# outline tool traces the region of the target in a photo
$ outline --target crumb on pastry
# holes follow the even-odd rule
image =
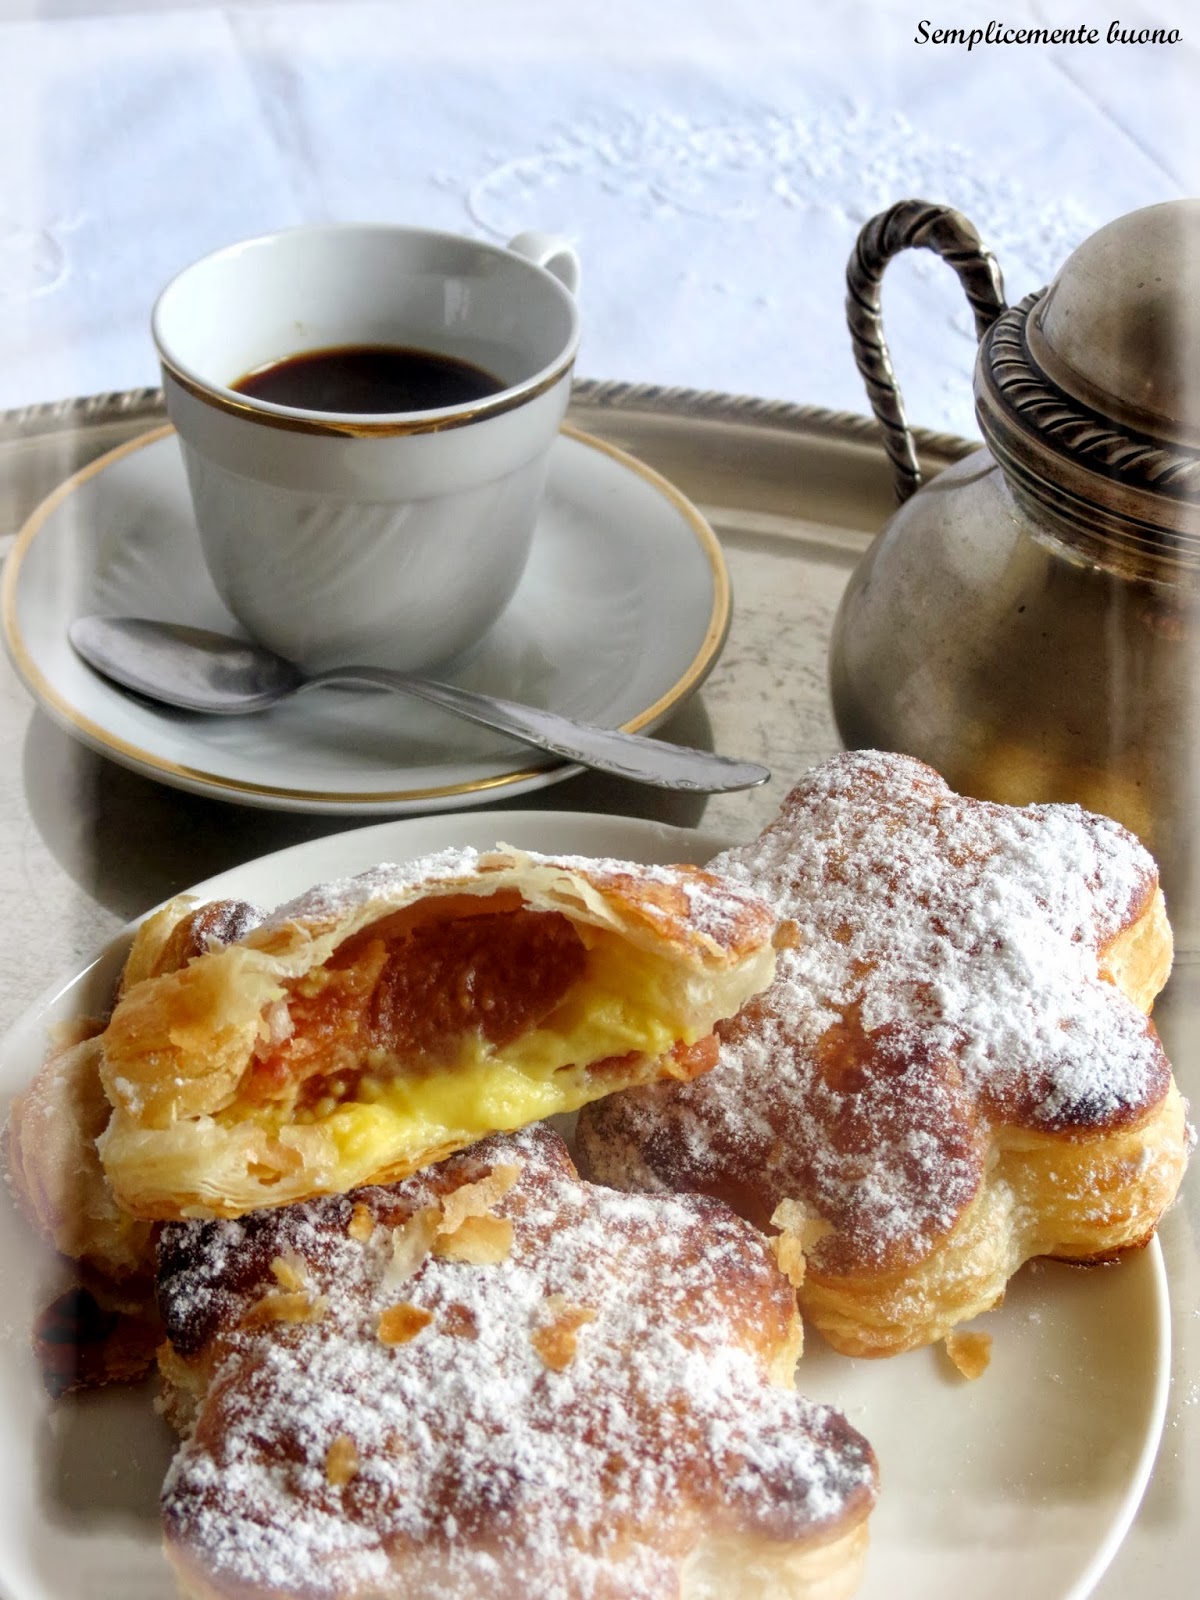
[[[328,1308],[328,1301],[325,1296],[313,1295],[306,1291],[294,1291],[275,1288],[267,1290],[256,1304],[248,1311],[246,1322],[251,1325],[276,1322],[296,1324],[318,1322],[323,1318]]]
[[[375,1224],[371,1209],[360,1202],[355,1204],[347,1228],[348,1235],[362,1243],[368,1242],[372,1236]]]
[[[813,1215],[803,1203],[792,1199],[783,1199],[776,1207],[770,1219],[771,1225],[781,1231],[770,1241],[777,1263],[794,1287],[799,1289],[804,1282],[808,1252],[824,1237],[833,1231],[830,1224]]]
[[[332,1441],[326,1454],[325,1465],[325,1474],[327,1482],[333,1487],[341,1487],[352,1481],[357,1474],[359,1465],[357,1449],[352,1439],[347,1434],[339,1434]]]
[[[504,1260],[511,1250],[513,1239],[513,1226],[509,1219],[486,1214],[468,1216],[451,1232],[439,1232],[434,1241],[433,1252],[441,1258],[469,1265],[492,1265]]]
[[[304,1288],[307,1280],[307,1271],[303,1259],[294,1252],[290,1252],[285,1256],[276,1256],[270,1264],[272,1274],[282,1289],[292,1291],[298,1291]]]
[[[433,1312],[409,1302],[400,1302],[382,1309],[379,1314],[377,1326],[377,1337],[381,1343],[391,1345],[405,1344],[411,1340],[433,1321]]]
[[[465,1184],[447,1196],[441,1205],[442,1219],[438,1232],[447,1235],[455,1233],[467,1219],[485,1216],[506,1193],[513,1187],[520,1175],[520,1163],[507,1163],[493,1167],[488,1176],[474,1183]]]
[[[554,1371],[563,1371],[574,1361],[579,1330],[588,1323],[595,1321],[598,1314],[594,1308],[572,1303],[562,1294],[551,1294],[543,1300],[542,1313],[545,1318],[531,1333],[531,1340],[538,1354],[547,1367]]]

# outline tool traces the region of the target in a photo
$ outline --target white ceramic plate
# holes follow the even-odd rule
[[[1093,1587],[1130,1523],[1149,1475],[1163,1422],[1169,1363],[1169,1315],[1158,1242],[1117,1267],[1086,1272],[1037,1263],[1016,1277],[1002,1309],[981,1320],[994,1336],[992,1365],[971,1385],[953,1373],[940,1350],[925,1349],[888,1361],[854,1361],[834,1355],[812,1334],[797,1377],[803,1393],[838,1404],[875,1445],[883,1476],[862,1600],[1080,1600]],[[156,1495],[173,1446],[165,1425],[152,1412],[150,1390],[105,1392],[51,1406],[41,1394],[27,1343],[32,1316],[43,1300],[50,1267],[9,1205],[0,1203],[0,1281],[5,1285],[0,1360],[0,1593],[8,1600],[170,1600],[171,1585],[158,1548]],[[729,840],[638,820],[576,814],[513,811],[393,822],[304,843],[200,884],[200,895],[238,895],[268,907],[323,879],[454,844],[490,845],[500,840],[553,852],[585,852],[652,861],[704,860]],[[5,1100],[28,1080],[41,1057],[47,1024],[57,1019],[103,1009],[128,942],[125,934],[91,967],[29,1011],[0,1047],[0,1090]]]
[[[216,593],[200,555],[182,463],[172,429],[161,428],[91,463],[48,497],[27,521],[6,564],[2,623],[8,652],[29,689],[56,721],[101,753],[150,777],[190,791],[271,808],[330,813],[390,813],[455,809],[544,787],[580,770],[395,693],[338,688],[301,696],[252,717],[215,718],[150,706],[105,683],[73,654],[65,630],[75,616],[94,612],[151,616],[240,633]],[[719,655],[731,614],[728,578],[717,540],[699,513],[673,486],[632,457],[587,435],[565,428],[552,453],[548,485],[526,572],[516,595],[475,656],[453,681],[606,726],[637,730],[655,727],[699,686]]]

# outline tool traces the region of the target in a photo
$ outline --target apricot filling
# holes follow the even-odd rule
[[[329,1100],[358,1100],[361,1081],[378,1071],[446,1070],[460,1057],[463,1037],[475,1033],[493,1050],[501,1049],[547,1017],[586,970],[589,954],[572,924],[560,913],[537,913],[524,908],[464,912],[456,897],[455,913],[439,920],[370,930],[346,943],[327,964],[291,984],[281,1012],[267,1018],[267,1034],[242,1083],[240,1097],[257,1105],[291,1097],[299,1111],[312,1110]]]
[[[322,1124],[337,1145],[340,1180],[349,1172],[362,1181],[399,1159],[408,1147],[438,1147],[574,1109],[597,1094],[658,1074],[665,1056],[670,1074],[685,1080],[714,1065],[717,1045],[711,1034],[700,1037],[678,1014],[687,997],[676,994],[670,966],[602,928],[578,929],[561,913],[534,911],[508,892],[485,899],[458,896],[410,907],[348,939],[327,964],[293,981],[264,1015],[260,1042],[232,1104],[217,1116],[226,1122],[251,1117],[287,1143],[286,1125]]]

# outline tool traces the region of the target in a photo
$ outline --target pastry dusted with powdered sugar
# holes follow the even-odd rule
[[[871,1449],[837,1411],[802,1400],[790,1387],[800,1334],[792,1290],[758,1231],[709,1198],[624,1196],[580,1182],[559,1137],[542,1127],[491,1139],[406,1182],[218,1222],[169,1224],[160,1240],[159,1296],[170,1345],[161,1352],[169,1413],[186,1434],[162,1494],[166,1548],[187,1600],[608,1600],[836,1600],[853,1592],[861,1566],[876,1477]]]
[[[1171,967],[1171,938],[1153,859],[1119,824],[1069,805],[1004,806],[956,796],[932,769],[904,756],[864,752],[840,755],[812,771],[789,795],[778,818],[757,841],[720,856],[712,867],[763,894],[792,925],[772,987],[721,1028],[721,1060],[703,1082],[639,1090],[588,1109],[579,1120],[580,1161],[587,1175],[629,1188],[693,1190],[721,1196],[759,1225],[809,1232],[800,1308],[842,1351],[886,1355],[934,1339],[997,1302],[1011,1273],[1034,1255],[1093,1263],[1147,1242],[1177,1190],[1190,1146],[1184,1106],[1148,1012]]]

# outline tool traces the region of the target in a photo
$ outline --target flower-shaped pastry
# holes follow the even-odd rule
[[[394,1595],[409,1600],[517,1600],[714,1600],[718,1595],[847,1596],[860,1568],[876,1475],[870,1448],[836,1411],[801,1400],[789,1387],[800,1338],[792,1291],[761,1235],[723,1206],[704,1197],[632,1197],[581,1183],[558,1136],[543,1127],[492,1139],[400,1184],[254,1213],[238,1221],[168,1224],[160,1242],[159,1297],[170,1343],[161,1353],[170,1413],[187,1434],[163,1490],[165,1542],[185,1594],[210,1600],[343,1600]]]
[[[853,1354],[886,1355],[944,1336],[953,1325],[994,1305],[1021,1262],[1040,1254],[1091,1263],[1147,1241],[1178,1188],[1189,1146],[1184,1107],[1148,1012],[1171,967],[1171,940],[1153,860],[1117,823],[1067,805],[1008,807],[956,796],[933,770],[905,756],[868,752],[840,755],[811,772],[788,796],[779,819],[754,843],[719,857],[713,868],[755,888],[793,925],[771,988],[720,1029],[721,1059],[704,1081],[637,1090],[591,1108],[580,1117],[580,1162],[587,1175],[628,1188],[700,1191],[721,1197],[757,1224],[807,1236],[800,1308],[838,1348]]]

